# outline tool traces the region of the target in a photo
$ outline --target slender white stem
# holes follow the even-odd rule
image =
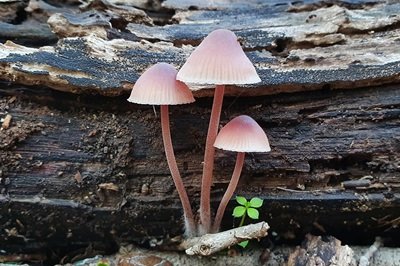
[[[195,236],[197,231],[193,213],[188,196],[181,177],[179,171],[176,161],[174,153],[173,148],[171,137],[170,130],[169,116],[168,105],[161,105],[161,120],[162,134],[165,151],[166,156],[169,168],[179,196],[183,207],[185,223],[185,229],[187,236]]]
[[[213,175],[214,159],[214,155],[215,151],[214,144],[218,131],[219,124],[225,86],[223,85],[217,85],[215,90],[213,103],[209,125],[207,136],[205,149],[203,171],[201,191],[200,208],[200,234],[209,233],[211,228],[210,207],[210,195]]]
[[[237,155],[235,166],[230,182],[222,199],[218,208],[213,226],[213,232],[218,232],[220,227],[221,222],[226,208],[236,189],[241,173],[244,162],[245,154],[244,152],[239,152]]]

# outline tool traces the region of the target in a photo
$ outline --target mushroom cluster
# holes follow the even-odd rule
[[[253,65],[242,49],[234,33],[225,29],[219,29],[210,33],[192,53],[179,71],[169,64],[159,63],[147,69],[137,81],[134,86],[128,101],[139,104],[160,105],[161,111],[161,124],[165,153],[172,177],[182,204],[185,223],[185,231],[187,236],[201,235],[219,230],[220,224],[226,207],[236,188],[244,162],[245,152],[266,152],[270,151],[268,139],[263,130],[252,118],[243,115],[235,118],[223,127],[218,134],[225,85],[250,84],[257,83],[261,81]],[[194,84],[203,85],[215,85],[214,97],[205,147],[200,204],[200,220],[198,225],[196,224],[190,202],[175,159],[169,125],[168,105],[184,104],[194,102],[193,94],[185,83],[190,85]],[[210,197],[214,165],[215,148],[238,152],[235,168],[229,185],[221,201],[213,224],[211,224]]]

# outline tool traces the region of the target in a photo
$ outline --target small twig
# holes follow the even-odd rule
[[[251,224],[226,231],[218,233],[212,234],[207,234],[201,237],[192,238],[185,241],[181,244],[181,247],[186,250],[187,255],[197,255],[208,256],[222,250],[246,240],[254,239],[258,239],[266,236],[269,225],[265,222],[260,222],[256,224]]]
[[[299,193],[316,193],[327,192],[329,191],[321,190],[314,190],[310,191],[304,190],[298,190],[290,189],[282,187],[276,187],[276,189],[288,192]]]
[[[301,193],[307,193],[311,191],[302,191],[291,189],[286,188],[282,187],[276,187],[276,189],[288,192]],[[318,191],[313,191],[316,192],[320,192],[320,190],[316,190]]]
[[[333,193],[337,191],[338,191],[338,189],[334,189],[318,190],[298,190],[290,189],[283,187],[276,187],[276,189],[288,192],[299,193]]]
[[[380,247],[383,245],[382,240],[380,237],[376,237],[376,239],[372,246],[360,257],[359,266],[366,266],[370,265],[370,261],[371,259]]]
[[[343,181],[341,184],[342,187],[346,189],[349,188],[367,188],[371,185],[371,181],[368,179],[360,179],[358,180],[351,180]]]
[[[11,254],[9,255],[0,255],[0,264],[5,263],[10,263],[28,262],[38,262],[43,261],[47,259],[47,256],[44,254]]]

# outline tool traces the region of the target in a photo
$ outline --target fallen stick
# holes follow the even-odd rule
[[[265,222],[260,222],[256,224],[252,224],[213,234],[207,234],[203,236],[189,239],[184,241],[181,245],[182,248],[186,250],[186,254],[191,255],[197,255],[208,256],[222,250],[246,240],[257,239],[267,236],[267,232],[270,226]]]

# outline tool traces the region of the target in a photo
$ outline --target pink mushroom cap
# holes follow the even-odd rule
[[[225,150],[240,152],[267,152],[271,151],[268,139],[263,129],[259,126],[255,120],[250,117],[245,115],[241,115],[233,119],[224,126],[220,131],[218,135],[214,144],[214,147]]]
[[[157,63],[146,70],[139,78],[136,82],[127,101],[134,103],[154,105],[174,105],[190,103],[194,102],[195,100],[190,89],[183,82],[176,80],[177,70],[172,65],[165,63]]]
[[[186,62],[178,72],[177,79],[187,83],[198,84],[214,84],[218,85],[241,84],[251,84],[260,82],[261,80],[256,71],[254,66],[244,52],[237,39],[237,36],[231,31],[224,29],[219,29],[210,33],[190,55]]]

